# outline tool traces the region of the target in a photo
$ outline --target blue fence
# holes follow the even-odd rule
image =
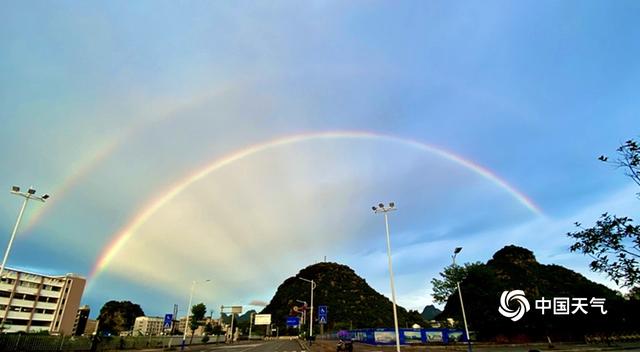
[[[400,344],[406,345],[417,344],[446,344],[460,342],[466,342],[467,338],[463,330],[453,329],[435,329],[430,328],[426,329],[399,329]],[[376,329],[362,329],[347,331],[341,331],[337,334],[339,338],[348,338],[360,342],[377,345],[392,345],[396,343],[395,338],[395,330],[387,328],[380,328]]]

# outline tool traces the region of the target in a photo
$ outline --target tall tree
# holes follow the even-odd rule
[[[200,303],[195,305],[191,309],[191,314],[189,322],[189,327],[191,330],[191,342],[192,340],[196,329],[204,323],[202,322],[207,311],[207,309],[204,303]]]
[[[632,287],[640,284],[640,225],[633,225],[633,219],[626,217],[618,217],[604,212],[593,227],[585,228],[579,223],[574,223],[580,230],[566,234],[577,241],[569,248],[573,252],[581,252],[594,258],[589,267],[593,271],[606,273],[617,285]],[[616,166],[625,170],[625,174],[640,186],[640,148],[637,142],[633,140],[628,140],[617,149],[618,156],[616,160],[610,161],[607,156],[600,156],[599,160]]]
[[[100,311],[99,318],[99,331],[104,334],[118,335],[121,332],[131,330],[135,321],[135,318],[139,316],[144,316],[144,313],[140,306],[129,301],[116,301],[112,300],[104,304]]]
[[[462,266],[460,265],[450,265],[444,268],[443,272],[439,274],[442,279],[434,278],[431,281],[433,291],[432,295],[436,303],[446,303],[448,299],[457,289],[457,283],[463,281],[467,276],[470,270],[483,264],[479,262],[473,263],[466,263]]]

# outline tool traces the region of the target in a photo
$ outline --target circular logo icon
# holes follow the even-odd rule
[[[530,305],[524,294],[523,290],[514,290],[512,291],[504,291],[501,296],[500,301],[500,306],[498,309],[499,313],[515,322],[521,319],[524,315],[524,314],[530,310]],[[510,305],[514,301],[517,305],[516,309],[512,309]]]

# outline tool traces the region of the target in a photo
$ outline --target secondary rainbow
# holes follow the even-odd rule
[[[266,141],[262,143],[251,145],[218,158],[187,176],[172,186],[160,196],[147,203],[138,214],[131,219],[126,226],[113,236],[113,240],[105,247],[94,266],[89,276],[90,283],[102,272],[106,269],[113,258],[142,225],[150,219],[157,211],[187,188],[217,170],[255,154],[267,151],[276,148],[310,141],[328,139],[358,139],[394,142],[410,146],[436,155],[466,168],[490,181],[507,192],[525,207],[538,216],[542,216],[542,211],[531,199],[504,180],[488,169],[462,157],[444,149],[415,140],[396,136],[364,131],[326,131],[292,135]]]

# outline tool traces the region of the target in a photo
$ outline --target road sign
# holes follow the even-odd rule
[[[172,324],[173,318],[173,314],[165,314],[163,328],[166,329],[170,329]]]
[[[298,326],[300,323],[300,318],[298,317],[288,317],[286,321],[286,325],[289,326]]]
[[[328,307],[325,305],[321,306],[318,306],[318,319],[320,324],[326,324],[327,322],[328,311]]]
[[[254,325],[270,325],[271,323],[271,314],[256,314],[255,317]]]

